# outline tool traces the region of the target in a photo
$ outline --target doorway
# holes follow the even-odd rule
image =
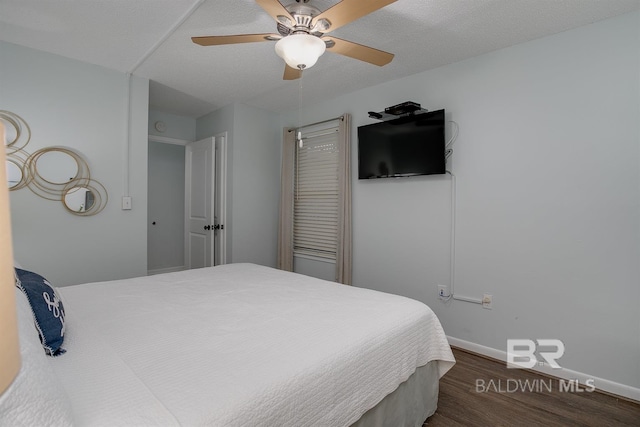
[[[184,215],[184,158],[186,141],[182,144],[159,141],[150,137],[148,147],[148,170],[147,213],[148,217],[147,226],[147,275],[157,274],[184,270]]]
[[[149,135],[148,172],[148,231],[147,235],[148,275],[184,270],[189,268],[186,258],[185,218],[186,210],[186,150],[191,141]],[[211,197],[212,203],[213,220],[209,225],[213,225],[212,236],[214,258],[209,265],[218,265],[227,263],[226,197],[227,193],[227,133],[223,132],[214,136],[215,156],[213,185],[214,193]]]

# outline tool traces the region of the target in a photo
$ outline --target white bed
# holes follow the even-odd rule
[[[48,360],[70,404],[74,425],[98,425],[327,426],[372,425],[419,425],[435,411],[439,379],[455,362],[438,319],[426,305],[407,298],[329,282],[251,264],[233,264],[146,277],[58,288],[66,311],[65,354]]]

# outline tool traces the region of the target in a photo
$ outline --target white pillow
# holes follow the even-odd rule
[[[0,398],[0,426],[71,426],[73,422],[70,403],[62,388],[57,382],[38,337],[37,331],[34,325],[34,319],[27,298],[20,290],[16,288],[16,298],[21,360],[21,368],[14,382]]]

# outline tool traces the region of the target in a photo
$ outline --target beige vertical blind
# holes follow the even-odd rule
[[[337,248],[339,192],[338,169],[339,150],[338,145],[338,122],[334,121],[324,125],[322,129],[315,127],[302,132],[302,147],[296,144],[296,159],[294,205],[294,253],[298,255],[306,255],[335,260]]]

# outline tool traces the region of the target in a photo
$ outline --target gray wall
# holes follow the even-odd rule
[[[104,185],[110,197],[106,208],[96,216],[80,217],[68,213],[60,203],[40,198],[26,188],[11,192],[10,198],[15,256],[20,264],[41,274],[57,286],[145,275],[147,270],[146,239],[147,195],[147,152],[148,80],[132,77],[130,149],[126,150],[127,128],[126,108],[128,84],[126,74],[7,43],[0,42],[0,88],[2,109],[12,111],[26,120],[31,128],[32,138],[25,150],[30,153],[48,146],[65,146],[79,151],[88,162],[92,177]],[[130,194],[133,199],[133,210],[121,211],[121,197],[124,193],[126,157],[130,164]]]
[[[197,140],[223,132],[228,132],[227,209],[228,246],[227,250],[228,262],[251,262],[275,267],[277,250],[277,220],[279,193],[280,159],[280,141],[281,133],[276,113],[274,113],[240,104],[235,104],[197,119]]]
[[[275,267],[277,252],[277,235],[279,192],[281,131],[274,113],[239,104],[235,107],[236,121],[233,154],[234,163],[233,176],[233,186],[234,192],[232,213],[234,222],[232,262],[250,262]]]
[[[445,108],[449,117],[461,126],[449,167],[457,177],[455,292],[471,297],[493,294],[493,311],[463,301],[442,302],[437,299],[436,285],[450,283],[451,178],[446,176],[368,181],[353,179],[354,281],[355,285],[416,298],[433,307],[449,336],[505,352],[507,338],[555,338],[563,340],[566,350],[560,366],[630,387],[640,388],[640,187],[640,14],[636,12],[349,94],[302,110],[302,123],[316,122],[347,112],[353,114],[352,169],[357,170],[357,126],[374,122],[366,114],[410,99],[430,110]],[[282,125],[297,125],[297,110],[282,116]]]

